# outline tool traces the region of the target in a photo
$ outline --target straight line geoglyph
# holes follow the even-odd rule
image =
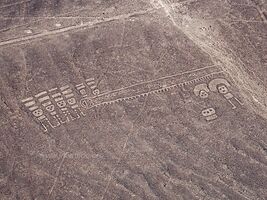
[[[156,11],[158,9],[152,8],[146,10],[137,12],[131,12],[133,13],[119,15],[107,18],[104,18],[100,20],[96,20],[88,22],[83,23],[78,25],[75,25],[59,29],[51,31],[41,33],[29,36],[13,39],[8,40],[0,42],[0,47],[3,46],[9,45],[22,42],[26,42],[29,40],[31,40],[41,38],[47,36],[55,35],[69,31],[73,31],[79,29],[96,26],[95,25],[107,22],[112,22],[110,21],[125,19],[131,17],[131,16],[142,15],[147,13]]]
[[[201,68],[196,69],[180,73],[167,76],[161,77],[157,79],[155,79],[148,81],[141,82],[125,87],[117,89],[103,93],[92,98],[91,99],[97,98],[102,96],[116,92],[118,92],[124,90],[129,89],[136,86],[142,86],[140,85],[151,83],[162,80],[175,77],[180,76],[187,74],[189,74],[200,71],[207,69],[214,68],[220,65],[216,64],[216,65],[212,65]]]
[[[225,72],[224,71],[220,71],[218,72],[210,73],[210,74],[203,76],[202,77],[193,79],[189,81],[183,82],[178,84],[174,84],[166,87],[164,87],[160,89],[154,90],[147,92],[142,93],[137,95],[120,98],[110,101],[103,102],[92,106],[89,109],[96,107],[98,107],[104,105],[109,105],[115,103],[122,102],[120,101],[134,100],[134,99],[146,96],[153,94],[165,92],[170,91],[168,90],[173,89],[179,87],[184,87],[182,86],[193,84],[199,81],[206,80],[204,79],[209,79],[213,76],[217,74],[221,74]],[[129,87],[131,87],[130,85]]]

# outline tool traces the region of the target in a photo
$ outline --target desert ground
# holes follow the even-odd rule
[[[0,200],[267,200],[267,0],[0,0]]]

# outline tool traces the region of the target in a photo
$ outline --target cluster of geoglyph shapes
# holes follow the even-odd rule
[[[232,109],[236,109],[237,108],[237,104],[242,105],[244,104],[236,97],[230,92],[229,87],[231,86],[229,82],[225,79],[221,78],[217,78],[212,80],[208,83],[209,84],[203,83],[199,84],[195,86],[194,90],[194,94],[202,99],[205,99],[209,97],[209,92],[217,92],[225,98],[229,103],[232,107]],[[218,117],[214,108],[210,107],[209,108],[205,108],[201,113],[206,119],[208,121],[210,121],[216,119]]]
[[[228,81],[222,78],[215,78],[212,76],[221,74],[223,72],[219,71],[219,72],[210,73],[200,77],[184,82],[167,85],[158,86],[158,90],[154,86],[154,82],[157,86],[159,82],[151,81],[148,83],[144,83],[139,85],[149,91],[139,93],[137,88],[137,94],[133,95],[131,90],[136,86],[134,85],[100,94],[93,78],[88,79],[83,83],[75,85],[75,87],[67,85],[58,88],[54,88],[47,91],[44,91],[32,97],[22,100],[24,104],[38,121],[39,121],[45,132],[50,128],[54,128],[79,118],[86,115],[82,111],[103,105],[109,105],[111,104],[143,97],[154,94],[165,92],[178,87],[182,88],[185,86],[193,84],[196,85],[193,91],[196,96],[202,99],[208,98],[210,92],[217,92],[223,96],[232,106],[232,110],[236,108],[236,102],[242,105],[242,104],[229,90],[230,85]],[[208,122],[217,118],[215,109],[207,106],[201,113]],[[76,99],[73,88],[79,96],[79,100]],[[205,83],[197,84],[197,82],[207,81],[210,80],[208,84]],[[89,88],[92,94],[92,95],[87,94]]]
[[[21,100],[25,107],[32,113],[36,120],[40,122],[44,132],[47,132],[49,128],[53,129],[74,120],[78,119],[82,116],[86,116],[85,115],[82,110],[81,110],[75,94],[73,91],[74,88],[82,97],[88,97],[88,87],[94,96],[100,93],[94,80],[94,78],[89,78],[91,79],[86,79],[85,83],[78,84],[74,87],[67,85],[58,88],[58,87],[43,91],[35,95],[25,99]]]
[[[222,73],[223,72],[217,72],[215,73],[211,73],[204,76],[180,83],[159,86],[158,85],[159,89],[152,89],[153,88],[153,82],[151,85],[151,89],[149,85],[150,84],[146,84],[148,87],[150,91],[145,92],[137,94],[138,95],[120,97],[113,100],[104,101],[99,103],[94,102],[92,98],[88,97],[82,98],[80,102],[81,106],[85,109],[91,109],[91,108],[100,106],[105,105],[110,105],[114,103],[120,103],[118,102],[133,100],[142,97],[148,96],[152,94],[157,94],[169,91],[170,90],[178,87],[179,88],[183,88],[183,87],[188,85],[195,84],[200,81],[208,80],[215,75]],[[119,90],[121,91],[113,91],[109,92],[106,94],[102,94],[99,96],[106,96],[107,99],[118,96],[120,96],[121,92],[125,91],[123,90]]]

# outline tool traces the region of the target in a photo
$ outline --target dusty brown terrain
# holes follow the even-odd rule
[[[1,0],[0,6],[0,200],[155,200],[216,200],[220,199],[239,200],[267,200],[267,4],[265,0],[63,0]]]

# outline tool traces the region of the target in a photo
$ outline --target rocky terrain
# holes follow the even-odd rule
[[[60,0],[1,0],[0,5],[0,200],[164,200],[267,200],[267,0]]]

